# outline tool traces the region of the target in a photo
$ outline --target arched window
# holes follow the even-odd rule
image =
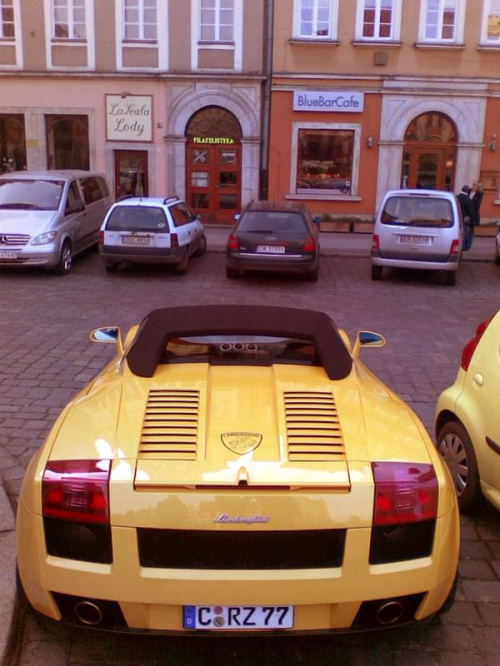
[[[430,112],[418,116],[411,122],[406,131],[404,139],[406,143],[414,141],[421,142],[433,141],[447,143],[455,143],[457,139],[455,127],[450,119],[442,113],[436,112]]]
[[[47,154],[48,169],[81,169],[86,170],[90,169],[88,117],[82,115],[64,116],[46,115]]]
[[[236,141],[241,140],[242,134],[241,126],[237,119],[232,113],[221,107],[212,106],[203,108],[192,116],[186,128],[186,136],[191,139],[195,137],[232,139]]]

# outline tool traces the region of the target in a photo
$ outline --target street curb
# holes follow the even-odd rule
[[[12,640],[16,624],[15,619],[18,615],[16,611],[16,593],[17,589],[16,576],[15,526],[14,513],[4,487],[0,483],[0,561],[2,565],[0,571],[0,597],[2,601],[0,608],[0,662],[3,666],[7,666],[13,663],[10,659]]]

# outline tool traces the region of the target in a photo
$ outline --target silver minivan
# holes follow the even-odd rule
[[[60,274],[67,274],[71,269],[73,256],[94,244],[98,244],[100,227],[108,209],[112,203],[108,184],[103,174],[86,171],[51,171],[37,172],[21,171],[0,175],[0,266],[37,266],[51,269]]]
[[[462,251],[462,219],[459,206],[455,195],[449,192],[433,190],[404,189],[389,191],[385,195],[375,221],[371,255],[372,261],[371,275],[373,280],[381,280],[384,267],[431,270],[444,272],[446,285],[454,285]]]

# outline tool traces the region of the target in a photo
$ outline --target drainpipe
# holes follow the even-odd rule
[[[263,48],[263,62],[265,78],[262,90],[262,116],[261,120],[262,136],[260,178],[259,199],[268,199],[268,188],[269,178],[268,171],[270,143],[270,122],[271,94],[273,46],[273,29],[274,7],[274,0],[265,0],[264,32],[265,36]]]

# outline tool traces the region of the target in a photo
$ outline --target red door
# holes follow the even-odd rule
[[[241,148],[240,144],[220,145],[204,144],[189,142],[187,146],[187,182],[186,186],[187,200],[190,206],[196,214],[200,214],[204,223],[234,224],[234,215],[240,211],[241,199]]]

